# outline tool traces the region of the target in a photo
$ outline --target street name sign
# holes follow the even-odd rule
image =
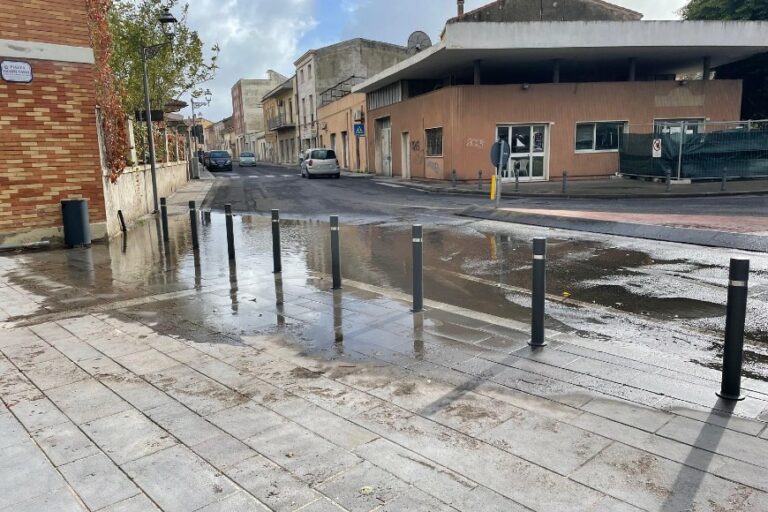
[[[33,76],[31,64],[26,62],[14,61],[2,61],[0,64],[0,72],[2,79],[9,82],[28,83],[32,82]]]

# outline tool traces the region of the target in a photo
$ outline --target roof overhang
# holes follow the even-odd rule
[[[701,65],[703,57],[709,57],[713,68],[768,51],[768,22],[710,21],[627,21],[623,22],[510,22],[506,23],[474,22],[453,23],[446,26],[444,36],[438,44],[372,77],[353,88],[353,92],[371,92],[401,80],[433,79],[441,78],[457,69],[471,68],[476,60],[482,61],[484,65],[494,66],[535,64],[560,59],[564,61],[594,62],[636,59],[639,65],[646,63],[659,72],[674,72],[687,70]]]

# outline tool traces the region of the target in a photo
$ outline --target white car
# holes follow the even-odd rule
[[[240,154],[239,160],[239,164],[241,167],[250,166],[256,166],[256,158],[254,153],[248,152],[244,152]]]
[[[301,160],[301,177],[313,178],[315,176],[329,176],[335,178],[340,178],[340,170],[339,163],[334,150],[330,149],[313,148],[306,151]]]

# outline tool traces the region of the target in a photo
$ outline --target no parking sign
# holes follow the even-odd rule
[[[653,154],[653,158],[661,158],[662,156],[662,139],[653,139],[653,149],[652,147]]]

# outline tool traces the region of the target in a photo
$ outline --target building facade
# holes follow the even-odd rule
[[[231,90],[233,115],[232,115],[234,147],[235,157],[244,151],[258,152],[256,145],[256,133],[265,131],[266,125],[262,104],[262,99],[265,94],[286,80],[287,78],[272,70],[268,70],[266,79],[242,79],[235,83]]]
[[[61,200],[73,198],[83,198],[89,200],[92,237],[98,238],[106,234],[106,214],[97,126],[97,109],[95,87],[94,54],[90,46],[85,0],[50,0],[43,6],[31,7],[22,2],[6,2],[3,7],[3,21],[0,25],[0,58],[3,70],[0,82],[0,151],[0,245],[10,245],[58,238],[62,235]]]
[[[739,80],[710,80],[717,66],[766,51],[768,44],[758,35],[768,24],[760,22],[605,22],[468,22],[447,24],[440,43],[359,85],[355,91],[367,93],[366,138],[370,166],[380,175],[448,181],[455,172],[458,179],[477,180],[480,170],[486,178],[495,172],[488,154],[494,142],[504,139],[511,147],[510,159],[502,164],[501,178],[529,181],[560,179],[565,171],[572,178],[607,176],[619,172],[619,145],[625,132],[668,122],[704,123],[739,120],[742,86]]]
[[[504,22],[567,21],[639,21],[644,17],[641,13],[601,0],[542,0],[538,2],[527,0],[498,0],[465,13],[463,8],[464,0],[458,0],[458,16],[449,19],[447,23],[467,22]]]
[[[353,39],[326,47],[308,51],[294,63],[296,68],[296,103],[298,110],[298,134],[301,150],[322,145],[318,123],[318,109],[323,106],[351,92],[352,87],[369,77],[402,61],[408,57],[407,49],[402,46],[363,39]]]
[[[295,77],[292,77],[265,95],[263,99],[264,110],[267,121],[267,133],[265,138],[269,154],[267,160],[275,163],[288,164],[298,164],[298,151],[296,145],[296,124],[297,114],[295,106],[294,87]]]
[[[365,139],[366,135],[365,128],[365,94],[356,93],[348,95],[321,107],[318,111],[318,116],[321,146],[335,150],[341,167],[345,169],[357,172],[366,172],[368,168]]]

